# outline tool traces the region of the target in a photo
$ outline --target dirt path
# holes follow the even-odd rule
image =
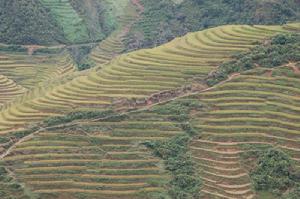
[[[140,0],[131,0],[132,4],[134,4],[139,10],[139,14],[143,13],[145,9],[143,5],[141,4]]]
[[[218,86],[223,84],[241,75],[239,74],[241,73],[235,73],[231,75],[227,79],[213,86],[208,88],[201,87],[195,86],[199,89],[192,90],[189,92],[170,98],[162,99],[158,102],[138,107],[126,107],[126,109],[119,110],[119,115],[123,115],[132,113],[136,113],[142,111],[148,110],[155,106],[174,101],[179,98],[181,98],[195,95],[212,90]],[[22,143],[32,138],[37,134],[43,131],[47,130],[63,128],[66,128],[74,126],[83,122],[82,120],[76,120],[66,124],[62,124],[45,128],[43,127],[40,128],[34,132],[22,138],[9,147],[5,152],[0,155],[0,160],[4,159],[7,156],[15,149],[17,145]],[[111,118],[112,116],[104,116],[106,117],[96,118],[90,121],[93,121],[91,122],[98,121],[99,121]],[[137,108],[133,110],[132,111],[133,108]]]
[[[23,47],[27,49],[27,54],[29,55],[33,55],[36,50],[46,48],[71,48],[78,47],[93,46],[99,44],[99,42],[89,42],[85,43],[82,43],[67,45],[62,44],[60,45],[47,46],[37,45],[20,45]],[[139,9],[137,19],[141,17],[140,16],[144,11],[145,9],[140,0],[131,0],[131,3]],[[126,35],[129,31],[131,27],[135,21],[133,21],[133,22],[124,27],[122,31],[121,35]],[[87,3],[90,3],[90,1],[88,0]],[[91,9],[92,11],[94,10],[92,9]]]
[[[0,156],[0,160],[1,160],[7,156],[11,153],[13,149],[15,149],[17,145],[22,143],[28,140],[29,140],[35,136],[33,135],[35,135],[40,132],[44,130],[45,129],[41,128],[36,131],[22,138],[16,142],[10,147],[2,154]]]
[[[294,73],[296,74],[300,74],[300,70],[296,65],[296,63],[293,63],[291,62],[287,65],[285,65],[293,69]]]
[[[273,71],[272,69],[268,70],[263,74],[267,77],[272,77]]]

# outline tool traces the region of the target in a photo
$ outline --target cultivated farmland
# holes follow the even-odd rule
[[[81,122],[77,125],[70,128],[42,131],[35,134],[30,138],[25,140],[12,149],[9,155],[5,157],[5,165],[11,165],[10,169],[18,176],[18,180],[28,186],[33,193],[39,194],[43,198],[55,198],[62,194],[66,197],[71,197],[81,196],[87,198],[139,198],[145,195],[166,192],[163,188],[170,177],[163,168],[162,160],[152,155],[151,151],[141,144],[142,142],[156,140],[162,140],[174,136],[184,134],[183,130],[178,126],[177,122],[173,122],[167,119],[173,115],[165,115],[159,114],[154,111],[145,111],[132,114],[117,120],[112,118],[110,119],[91,122]]]
[[[41,54],[29,56],[23,53],[19,54],[0,52],[0,73],[10,79],[14,81],[18,84],[28,89],[33,88],[39,84],[52,79],[56,77],[62,76],[75,71],[75,67],[72,59],[67,52],[59,54]]]
[[[15,129],[24,127],[29,121],[34,122],[40,121],[47,116],[67,113],[75,110],[91,108],[91,107],[102,109],[124,100],[140,99],[143,100],[152,94],[167,90],[175,89],[192,83],[196,77],[199,81],[204,78],[222,62],[230,59],[231,55],[238,52],[245,51],[254,46],[256,41],[260,41],[275,34],[286,31],[284,27],[276,26],[222,26],[203,31],[192,33],[156,48],[136,51],[131,53],[120,55],[101,68],[97,67],[86,73],[86,72],[71,80],[53,87],[41,89],[43,92],[36,91],[34,95],[29,95],[12,104],[1,112],[0,121],[0,131],[5,132]],[[199,85],[202,87],[206,85]]]
[[[224,25],[190,33],[155,48],[134,50],[140,45],[139,40],[133,41],[130,32],[143,17],[146,9],[139,0],[104,1],[108,4],[98,4],[94,1],[87,1],[86,9],[92,12],[87,14],[80,7],[82,2],[65,0],[40,0],[59,23],[71,45],[60,45],[46,46],[1,44],[0,61],[0,198],[7,199],[193,199],[201,198],[210,199],[267,199],[259,194],[265,194],[276,199],[299,188],[300,150],[300,88],[299,39],[300,23],[280,25]],[[291,167],[284,158],[270,163],[282,174],[290,185],[278,191],[257,189],[257,184],[252,174],[257,167],[265,165],[257,160],[266,149],[277,149],[291,159]],[[112,27],[94,27],[96,31],[114,28],[110,35],[98,42],[84,43],[90,38],[100,37],[88,35],[93,22],[85,23],[88,17],[100,16],[104,13],[109,13],[106,23]],[[152,38],[152,30],[146,31],[149,24],[156,24],[159,18],[145,23],[145,40]],[[263,183],[268,180],[276,183],[276,176],[262,177]],[[179,12],[178,20],[186,20]],[[171,1],[180,6],[182,1]],[[263,170],[257,173],[269,174]]]
[[[201,138],[194,140],[190,146],[194,158],[199,164],[204,185],[202,192],[210,198],[216,197],[225,198],[253,198],[254,194],[247,169],[251,168],[251,161],[244,165],[241,157],[247,152],[260,149],[267,146],[277,147],[288,153],[296,163],[297,168],[300,164],[299,159],[300,134],[299,133],[299,74],[296,69],[288,66],[284,66],[272,70],[268,69],[256,69],[238,76],[228,82],[223,84],[208,92],[195,96],[198,99],[203,103],[207,103],[209,109],[205,112],[201,112],[195,113],[193,123],[197,128],[201,129]]]

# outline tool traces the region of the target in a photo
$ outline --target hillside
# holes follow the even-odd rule
[[[53,44],[66,44],[91,43],[103,40],[111,34],[120,24],[119,18],[126,10],[130,0],[122,0],[117,3],[110,0],[89,0],[85,1],[73,0],[51,0],[9,1],[1,0],[0,13],[1,17],[0,24],[0,42],[8,44]],[[183,1],[161,0],[163,1],[152,0],[146,1],[142,1],[138,7],[142,7],[142,16],[138,19],[131,21],[136,23],[129,31],[130,38],[126,41],[125,49],[127,50],[160,45],[186,33],[220,25],[231,24],[280,24],[292,21],[299,20],[299,2],[296,0],[240,1],[218,1],[220,0],[207,1],[187,0]],[[28,13],[34,13],[29,16]]]
[[[159,1],[155,0],[142,0],[145,10],[141,19],[135,25],[130,34],[132,40],[127,44],[136,48],[156,46],[169,41],[175,37],[186,34],[187,32],[196,31],[207,28],[227,24],[281,24],[300,19],[299,11],[300,3],[296,0],[266,0],[262,1],[258,0],[244,0],[240,1],[232,0],[189,0],[181,1],[163,0]]]
[[[58,28],[58,24],[54,20],[48,10],[42,7],[42,4],[37,0],[32,0],[28,1],[22,0],[10,0],[12,1],[0,0],[0,43],[19,44],[28,44],[45,43],[60,42],[64,42],[64,36],[62,31]]]
[[[0,199],[300,199],[300,2],[296,0],[237,0],[34,0],[0,1]]]
[[[86,1],[66,0],[45,0],[15,1],[17,0],[9,1],[1,0],[0,3],[0,42],[8,44],[44,44],[59,44],[89,43],[104,39],[108,35],[118,26],[117,19],[123,8],[128,2],[127,0],[122,0],[122,3],[118,4],[113,4],[108,0],[90,0]]]
[[[272,52],[277,49],[295,49],[296,57],[290,56],[287,61],[284,56],[280,58],[285,63],[281,67],[267,68],[256,63],[268,63],[255,60],[250,68],[239,68],[238,74],[230,72],[226,81],[214,83],[212,87],[208,80],[216,71],[221,70],[233,59],[241,59],[245,56],[255,57],[254,47],[262,42],[266,45],[263,49],[271,45],[268,39],[277,34],[299,31],[299,23],[281,26],[243,25],[227,25],[188,34],[156,48],[140,50],[110,58],[105,62],[100,61],[95,68],[81,72],[70,73],[29,91],[20,97],[9,94],[12,101],[4,104],[1,113],[1,158],[5,176],[10,172],[17,187],[22,187],[24,194],[31,198],[182,198],[196,198],[200,195],[205,198],[253,198],[259,192],[253,188],[249,165],[243,155],[270,146],[275,146],[290,155],[298,168],[298,156],[299,132],[297,128],[298,106],[298,64],[288,62],[297,60],[297,48],[283,47],[297,41],[277,38],[274,45],[282,45],[262,52]],[[118,45],[101,45],[103,49],[118,49]],[[26,86],[21,80],[15,77],[15,83]],[[12,193],[10,189],[4,188],[3,194]],[[282,55],[292,55],[289,51],[281,51]],[[5,66],[9,59],[1,59]],[[264,57],[260,53],[259,60]],[[2,182],[7,186],[8,182]]]
[[[121,55],[102,67],[97,67],[86,73],[79,74],[71,80],[54,86],[47,85],[48,88],[31,91],[37,94],[27,96],[3,110],[0,118],[0,130],[8,130],[24,126],[29,121],[38,121],[47,116],[61,114],[76,110],[78,108],[97,108],[101,109],[115,104],[132,103],[132,100],[139,101],[146,103],[147,97],[153,94],[186,86],[194,82],[194,78],[197,78],[199,82],[203,79],[222,62],[229,59],[235,53],[246,50],[254,46],[256,41],[261,41],[267,37],[285,31],[284,27],[276,26],[265,27],[257,26],[225,26],[205,31],[189,34],[184,37],[175,39],[171,42],[154,49],[136,51],[131,53]],[[195,86],[200,88],[207,87],[199,83]],[[210,56],[210,52],[219,52],[213,56]],[[47,114],[44,114],[42,110],[46,110]],[[241,42],[239,37],[244,37]]]

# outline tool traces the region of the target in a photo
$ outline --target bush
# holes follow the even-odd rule
[[[170,187],[169,193],[173,199],[177,199],[198,198],[200,190],[201,181],[197,174],[196,168],[193,161],[191,156],[188,151],[188,144],[190,140],[190,136],[178,136],[166,141],[147,142],[143,144],[145,145],[153,150],[155,155],[163,159],[164,160],[166,169],[172,173],[172,179],[169,183]]]
[[[252,49],[248,52],[239,54],[233,56],[234,60],[221,64],[219,68],[214,72],[206,78],[206,82],[210,87],[228,78],[229,75],[235,72],[241,72],[252,69],[257,66],[265,67],[270,68],[276,67],[291,62],[295,62],[300,61],[300,34],[280,34],[271,39],[270,44],[265,45],[261,44]]]
[[[0,42],[4,43],[15,44],[46,44],[60,42],[66,41],[65,40],[63,32],[59,27],[55,20],[46,8],[44,8],[40,1],[36,0],[14,0],[6,1],[2,0],[0,3]]]
[[[185,99],[181,101],[176,101],[170,102],[162,106],[155,106],[152,110],[156,113],[166,115],[172,115],[168,118],[171,119],[172,121],[185,122],[189,119],[188,113],[189,115],[190,110],[202,108],[202,105],[198,102],[200,101],[196,100]]]
[[[300,186],[298,183],[298,186],[297,186],[293,189],[289,191],[289,192],[284,195],[282,199],[299,199],[300,197]]]
[[[11,45],[9,46],[0,46],[0,51],[11,52],[27,52],[27,48],[17,45]]]
[[[175,37],[183,35],[189,32],[197,31],[226,24],[282,24],[288,21],[299,20],[299,3],[294,0],[278,0],[274,1],[270,0],[263,1],[243,0],[186,0],[179,4],[175,4],[170,0],[142,0],[145,10],[141,19],[135,25],[130,35],[136,38],[131,38],[128,43],[133,45],[137,48],[156,46],[171,40]]]
[[[71,122],[75,120],[86,119],[90,119],[98,117],[106,117],[111,116],[113,115],[113,111],[109,110],[107,111],[87,111],[75,112],[68,114],[64,116],[51,117],[44,120],[43,123],[48,127],[56,125],[58,125]]]
[[[281,191],[286,190],[294,185],[294,181],[292,179],[292,162],[288,155],[281,151],[276,149],[269,149],[261,154],[258,159],[257,167],[252,171],[250,175],[254,183],[255,190],[260,190],[269,191],[277,193],[283,192]]]

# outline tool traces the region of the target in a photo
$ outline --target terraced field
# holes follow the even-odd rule
[[[90,121],[82,121],[70,127],[61,128],[54,130],[43,130],[34,134],[16,145],[4,159],[5,165],[17,176],[17,180],[24,184],[26,188],[44,198],[56,198],[60,196],[72,198],[142,198],[150,194],[165,193],[166,184],[171,175],[163,168],[161,159],[153,156],[151,152],[141,144],[146,141],[157,140],[164,140],[185,133],[182,128],[182,122],[174,120],[175,115],[161,112],[159,106],[154,109],[132,112],[121,118],[112,118]],[[201,193],[203,198],[242,199],[254,198],[256,194],[252,187],[248,169],[243,160],[243,154],[251,150],[258,150],[262,147],[269,146],[277,147],[288,153],[297,163],[300,167],[299,146],[300,148],[299,114],[300,64],[290,64],[275,69],[259,68],[234,76],[230,81],[223,83],[212,89],[177,100],[197,100],[205,107],[200,110],[190,111],[191,124],[199,133],[191,143],[190,150],[195,161],[199,167],[199,173],[203,181]]]
[[[149,150],[144,146],[139,143],[152,140],[161,140],[173,136],[183,134],[181,128],[174,122],[168,120],[169,115],[165,115],[158,114],[152,111],[144,111],[139,113],[131,114],[119,121],[109,120],[89,122],[82,122],[71,128],[66,128],[48,131],[42,131],[18,144],[4,160],[9,169],[14,173],[19,181],[25,184],[27,188],[44,199],[61,197],[70,198],[141,198],[152,193],[162,193],[167,190],[163,188],[168,181],[169,175],[164,171],[161,160],[153,156]]]
[[[96,121],[81,121],[75,125],[53,129],[41,129],[29,135],[27,131],[11,132],[24,129],[50,116],[59,116],[73,111],[86,110],[97,110],[137,108],[140,103],[148,108],[163,99],[153,102],[152,97],[160,93],[178,91],[184,87],[192,85],[199,89],[189,91],[199,93],[188,97],[205,105],[205,110],[191,112],[192,124],[202,135],[193,140],[190,149],[199,167],[199,173],[204,182],[202,192],[204,198],[227,198],[231,199],[252,198],[257,194],[253,191],[247,168],[241,160],[241,155],[250,150],[249,145],[256,146],[274,145],[289,153],[299,166],[299,91],[299,65],[294,63],[274,69],[259,68],[235,76],[215,87],[208,89],[203,80],[223,62],[231,59],[233,54],[248,50],[256,44],[275,34],[298,29],[296,24],[285,26],[262,26],[228,25],[189,34],[156,48],[141,50],[117,56],[111,60],[114,55],[104,61],[98,60],[98,67],[84,72],[72,73],[74,67],[68,54],[50,57],[40,55],[32,56],[33,61],[28,61],[24,55],[0,55],[4,76],[0,76],[1,89],[9,95],[0,94],[0,104],[2,99],[4,105],[0,113],[0,157],[6,169],[14,175],[15,181],[23,184],[27,192],[48,199],[60,198],[144,198],[152,194],[164,194],[170,175],[165,169],[161,159],[157,158],[141,143],[147,141],[164,140],[184,133],[180,122],[170,119],[174,115],[160,114],[151,110],[138,111],[127,114],[124,118],[109,118]],[[123,47],[114,39],[123,34],[116,34],[102,43],[103,49],[109,49],[114,52]],[[38,87],[22,95],[26,88],[31,88],[40,83]],[[53,77],[57,77],[70,73],[72,75],[47,81]],[[27,68],[22,77],[19,67]],[[52,60],[56,67],[49,67]],[[26,74],[28,79],[22,79]],[[34,69],[38,64],[39,70]],[[6,100],[13,101],[6,104]],[[29,79],[34,76],[38,79]]]
[[[19,96],[20,96],[26,92],[26,90],[25,88],[21,86],[16,84],[13,80],[7,78],[6,76],[0,75],[0,111],[1,109],[1,108],[5,103],[9,102],[15,98]]]
[[[204,181],[203,192],[206,198],[253,198],[255,193],[252,189],[251,182],[247,170],[251,164],[244,165],[241,156],[250,150],[258,150],[263,147],[268,146],[278,147],[291,156],[294,161],[300,166],[300,155],[299,151],[300,145],[299,110],[300,74],[298,71],[300,65],[292,67],[290,65],[271,70],[260,68],[235,77],[234,79],[208,92],[196,96],[201,102],[205,103],[210,107],[208,111],[204,113],[196,113],[194,122],[195,126],[201,129],[201,138],[194,140],[190,148],[193,153],[194,159],[198,162],[201,169],[201,175]]]
[[[39,84],[46,81],[54,78],[52,77],[58,77],[75,71],[75,67],[73,63],[72,59],[68,53],[48,55],[35,55],[29,56],[26,54],[20,54],[0,53],[0,74],[3,75],[17,83],[19,85],[24,87],[28,89],[33,88]]]
[[[101,68],[96,68],[87,73],[47,91],[40,95],[37,93],[33,96],[28,96],[7,108],[1,112],[0,121],[0,131],[4,133],[13,129],[21,128],[30,121],[33,122],[39,121],[47,116],[60,114],[84,108],[92,109],[97,108],[101,109],[129,99],[137,99],[141,101],[155,93],[178,88],[193,83],[195,78],[199,81],[224,61],[230,59],[231,55],[238,52],[247,50],[255,45],[255,42],[260,41],[277,33],[286,31],[284,27],[276,26],[248,26],[224,26],[189,34],[183,37],[176,39],[169,43],[153,49],[141,50],[126,54],[120,55]]]
[[[73,43],[79,42],[83,42],[88,40],[88,30],[83,20],[76,12],[71,5],[69,1],[70,0],[41,0],[42,4],[51,11],[51,12],[59,25],[60,25],[64,32],[68,40]]]
[[[138,1],[131,0],[133,1],[123,0],[121,6],[113,5],[114,8],[119,8],[118,11],[122,13],[117,18],[118,26],[114,32],[104,40],[100,42],[98,46],[94,48],[89,57],[98,65],[102,65],[109,62],[113,58],[125,51],[125,45],[124,43],[127,38],[127,34],[134,23],[139,17],[139,12],[141,12],[140,8],[136,5]],[[113,1],[112,4],[116,4]]]

